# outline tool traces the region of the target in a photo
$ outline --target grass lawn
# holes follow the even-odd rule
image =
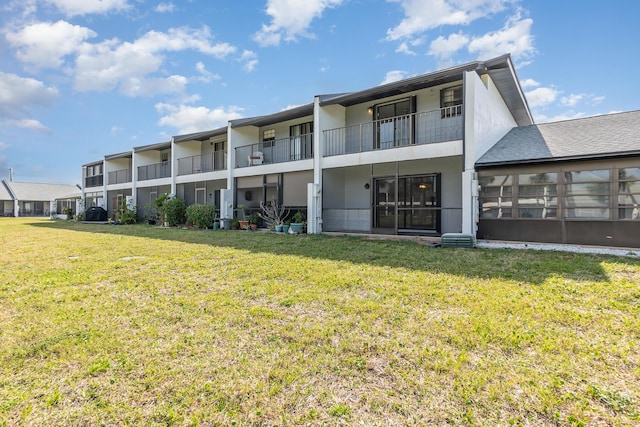
[[[562,425],[638,425],[640,421],[640,260],[583,254],[503,250],[435,249],[409,242],[363,240],[359,238],[151,228],[147,225],[122,226],[90,225],[60,221],[0,218],[0,426],[27,425],[81,426],[90,425],[279,425]]]

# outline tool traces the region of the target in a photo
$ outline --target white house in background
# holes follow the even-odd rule
[[[83,209],[79,205],[81,198],[81,191],[80,187],[72,185],[7,181],[3,180],[0,189],[0,203],[2,203],[2,216],[29,217],[50,217],[63,213],[63,209],[67,207],[71,208],[74,213]]]

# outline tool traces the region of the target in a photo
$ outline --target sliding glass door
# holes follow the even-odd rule
[[[409,145],[412,140],[412,118],[411,114],[415,109],[415,99],[412,97],[396,102],[376,106],[376,112],[375,116],[377,127],[377,135],[376,148],[383,149]]]
[[[373,232],[381,234],[390,234],[420,232],[440,232],[440,174],[429,174],[429,175],[389,177],[382,177],[374,179],[373,210]]]

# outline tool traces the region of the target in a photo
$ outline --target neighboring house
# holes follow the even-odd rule
[[[17,182],[2,180],[2,186],[12,200],[4,200],[3,216],[27,217],[32,216],[42,216],[49,217],[57,213],[61,214],[63,212],[59,211],[56,200],[61,200],[60,206],[68,206],[72,208],[75,214],[77,208],[75,202],[81,198],[81,190],[78,186],[61,184],[36,183],[26,182]],[[4,192],[0,189],[0,197],[5,198]]]
[[[636,247],[640,247],[640,110],[551,123],[514,128],[476,162],[481,188],[478,238],[491,239]]]
[[[483,213],[490,208],[485,187],[479,185],[477,167],[481,176],[491,175],[484,169],[498,165],[489,161],[497,145],[511,145],[515,139],[507,137],[517,130],[536,128],[509,54],[486,61],[479,61],[351,93],[315,96],[313,103],[268,115],[230,121],[226,127],[185,135],[174,136],[171,141],[134,148],[129,152],[107,156],[102,160],[83,166],[84,198],[103,202],[111,213],[121,199],[130,196],[132,203],[141,207],[162,193],[172,193],[190,203],[216,204],[222,218],[230,219],[239,205],[250,211],[259,210],[260,204],[275,200],[295,211],[299,209],[306,213],[308,233],[328,231],[388,234],[413,234],[437,236],[449,232],[461,232],[474,235],[488,227],[487,213],[479,220],[478,191],[483,193]],[[525,150],[514,162],[526,163],[529,153],[524,142],[518,150]],[[109,178],[103,182],[102,172],[119,175]],[[512,238],[529,235],[524,232],[511,234]],[[524,221],[512,226],[528,227]]]
[[[14,216],[14,208],[15,210],[14,201],[14,197],[11,193],[9,189],[6,185],[4,179],[0,186],[0,216],[10,217]]]

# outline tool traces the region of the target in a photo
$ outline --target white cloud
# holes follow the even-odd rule
[[[469,43],[469,37],[461,33],[451,34],[446,38],[441,36],[431,42],[429,51],[428,53],[436,57],[440,61],[447,61],[455,53],[464,47]]]
[[[525,94],[528,101],[529,107],[538,107],[550,104],[556,101],[558,95],[558,91],[552,88],[544,87],[539,87],[530,91]]]
[[[405,17],[397,26],[387,31],[387,40],[393,41],[413,37],[431,29],[446,25],[467,25],[479,18],[503,11],[506,5],[513,0],[387,0],[388,2],[399,3],[404,11]]]
[[[244,50],[239,60],[239,61],[244,63],[243,67],[245,71],[250,72],[254,71],[259,62],[257,58],[257,54],[255,52],[248,50]]]
[[[213,129],[226,126],[229,120],[241,118],[243,109],[237,106],[219,107],[212,109],[205,107],[197,107],[185,105],[174,105],[163,103],[158,103],[155,107],[159,114],[163,115],[157,123],[161,126],[168,126],[176,129],[181,134],[185,134],[197,132],[207,129]]]
[[[536,123],[545,123],[561,121],[576,119],[585,117],[588,115],[583,112],[567,111],[569,112],[559,114],[552,116],[547,116],[543,114],[538,114],[534,113],[534,119]]]
[[[271,21],[268,25],[263,24],[261,29],[253,35],[253,39],[261,46],[278,46],[282,40],[287,41],[295,41],[299,36],[312,37],[307,30],[314,18],[320,18],[325,9],[339,6],[344,0],[304,0],[300,1],[288,0],[267,0],[266,14],[271,17]]]
[[[186,77],[178,75],[174,75],[164,78],[139,78],[133,77],[123,80],[120,86],[120,91],[128,96],[135,97],[146,97],[160,94],[183,93],[188,82]]]
[[[128,9],[130,6],[126,0],[45,0],[46,3],[53,5],[68,16],[92,14],[103,14],[111,12],[116,12]]]
[[[53,23],[39,23],[28,26],[19,31],[7,33],[6,37],[12,47],[16,48],[18,59],[28,64],[41,68],[63,68],[74,75],[74,84],[76,89],[82,91],[104,91],[119,88],[121,92],[129,96],[149,96],[159,93],[182,93],[188,80],[181,76],[153,75],[162,71],[166,53],[192,50],[222,60],[237,51],[236,47],[224,42],[215,43],[208,27],[197,29],[185,27],[170,29],[166,32],[150,31],[133,42],[122,42],[116,39],[107,40],[93,44],[86,41],[97,34],[88,28],[69,24],[64,21]],[[249,50],[243,54],[245,69],[252,70],[257,64],[257,56],[251,57]],[[65,66],[65,58],[74,54],[75,64]]]
[[[11,119],[7,120],[3,120],[2,123],[7,126],[15,127],[33,131],[41,133],[50,134],[51,130],[45,126],[39,121],[34,119],[25,118],[23,119],[13,120]]]
[[[170,2],[168,3],[161,3],[156,6],[155,11],[159,13],[170,13],[176,11],[176,5]]]
[[[560,99],[561,103],[566,106],[573,107],[581,103],[590,105],[594,106],[599,104],[606,98],[603,96],[599,96],[588,94],[580,93],[582,94],[570,94],[569,96],[565,96]]]
[[[391,83],[405,79],[407,75],[407,73],[403,71],[398,70],[394,70],[386,73],[384,80],[379,84],[382,85],[390,83]]]
[[[523,89],[524,88],[536,87],[540,86],[540,83],[532,79],[526,79],[520,82],[520,83]]]
[[[585,96],[584,94],[571,94],[568,96],[562,97],[560,101],[563,105],[570,106],[572,107],[577,105],[580,101],[582,101]]]
[[[395,52],[397,53],[401,53],[412,56],[416,56],[417,54],[409,47],[409,43],[405,42],[402,42],[398,47]]]
[[[47,87],[40,81],[30,78],[24,78],[14,74],[4,73],[0,71],[0,123],[6,127],[15,127],[45,133],[50,133],[49,129],[38,121],[29,117],[29,108],[35,106],[50,106],[59,96],[58,90],[53,87]]]
[[[183,76],[153,77],[148,76],[159,71],[165,59],[163,53],[190,49],[221,59],[223,59],[237,50],[227,43],[212,44],[209,28],[196,29],[184,28],[170,29],[167,33],[150,31],[134,42],[120,42],[115,39],[92,45],[85,43],[79,51],[76,61],[75,88],[82,91],[96,90],[101,91],[109,90],[119,87],[122,93],[130,96],[149,95],[160,93],[182,92],[187,80]]]
[[[4,110],[10,110],[12,111],[21,110],[25,107],[34,105],[45,106],[51,105],[59,96],[58,90],[54,87],[47,87],[41,81],[30,78],[26,78],[13,74],[0,72],[0,115],[4,115]]]
[[[519,14],[509,19],[502,29],[497,31],[488,33],[480,37],[474,38],[469,44],[469,51],[478,54],[478,60],[487,59],[509,53],[515,58],[527,58],[531,56],[535,53],[535,49],[533,45],[533,37],[531,33],[531,29],[533,22],[531,19],[521,19]]]
[[[280,110],[281,111],[285,111],[300,107],[304,104],[290,104]]]
[[[197,79],[197,80],[202,82],[207,83],[211,82],[213,80],[219,80],[221,77],[217,74],[212,73],[206,69],[205,65],[201,62],[197,62],[195,67],[198,72],[200,75]]]
[[[54,23],[44,22],[29,25],[16,32],[7,32],[6,38],[10,46],[17,49],[16,56],[20,61],[33,65],[39,68],[57,68],[62,65],[66,56],[76,53],[85,40],[96,36],[95,32],[85,27],[71,24],[65,21],[59,21]]]

